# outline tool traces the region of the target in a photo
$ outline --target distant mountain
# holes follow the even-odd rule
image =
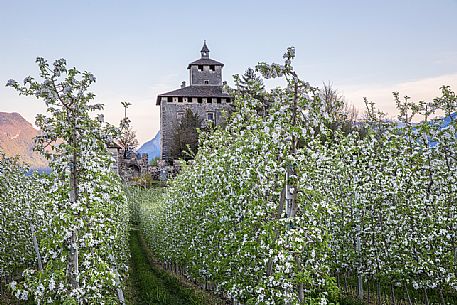
[[[448,127],[450,125],[451,121],[455,121],[457,118],[457,112],[455,112],[442,119],[442,122],[440,126],[441,129]]]
[[[430,122],[432,123],[430,124],[434,124],[438,125],[440,130],[446,129],[451,123],[451,122],[456,120],[457,118],[457,112],[455,112],[448,116]],[[432,148],[437,146],[438,144],[438,142],[433,140],[434,139],[429,139],[429,146],[432,147]],[[456,136],[457,138],[457,133]]]
[[[139,153],[148,153],[148,157],[149,161],[157,157],[160,157],[160,140],[161,134],[160,136],[160,131],[158,131],[155,137],[151,140],[143,144],[137,151]]]
[[[34,138],[40,133],[35,128],[18,113],[12,113],[0,112],[0,148],[8,157],[19,156],[21,161],[28,164],[32,169],[42,169],[47,168],[47,161],[37,152],[33,152]]]

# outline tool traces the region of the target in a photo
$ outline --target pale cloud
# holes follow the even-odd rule
[[[347,101],[353,104],[362,112],[364,111],[365,107],[363,103],[363,98],[366,97],[371,101],[375,102],[378,108],[392,117],[396,116],[397,112],[392,92],[400,92],[400,97],[407,96],[411,97],[411,101],[418,101],[422,100],[427,101],[431,100],[436,97],[441,95],[440,87],[447,85],[451,86],[451,90],[457,91],[457,73],[453,74],[448,74],[435,77],[425,78],[412,81],[407,81],[390,85],[368,85],[364,86],[344,85],[334,85],[345,97]]]

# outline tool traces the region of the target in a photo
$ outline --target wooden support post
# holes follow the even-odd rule
[[[121,287],[120,277],[117,268],[117,264],[114,256],[112,255],[109,256],[111,263],[113,267],[113,272],[115,276],[115,279],[117,294],[118,299],[121,305],[125,305],[126,304],[125,299],[122,288]]]

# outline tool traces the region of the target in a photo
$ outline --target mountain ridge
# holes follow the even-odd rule
[[[154,159],[155,158],[160,157],[160,138],[161,136],[160,129],[155,136],[154,137],[154,138],[144,143],[137,151],[139,153],[147,153],[148,155],[148,160],[150,161]]]
[[[4,112],[0,112],[0,149],[4,152],[6,156],[11,157],[19,156],[20,162],[28,165],[33,169],[42,169],[47,168],[48,165],[46,160],[37,152],[33,151],[34,143],[34,138],[39,135],[39,131],[34,128],[32,124],[23,118],[19,113],[15,112],[10,113]]]

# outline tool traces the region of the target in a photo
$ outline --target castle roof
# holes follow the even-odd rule
[[[210,65],[224,66],[224,64],[215,60],[208,58],[201,58],[195,61],[190,63],[187,68],[188,70],[193,65]]]
[[[201,50],[201,58],[189,64],[187,69],[189,69],[194,65],[212,65],[219,66],[223,67],[225,65],[215,60],[209,58],[209,53],[210,51],[208,47],[207,48],[206,39]]]
[[[197,86],[189,86],[172,91],[158,95],[156,105],[160,105],[161,97],[196,97],[217,98],[217,97],[224,98],[230,98],[230,95],[222,91],[222,86]]]

